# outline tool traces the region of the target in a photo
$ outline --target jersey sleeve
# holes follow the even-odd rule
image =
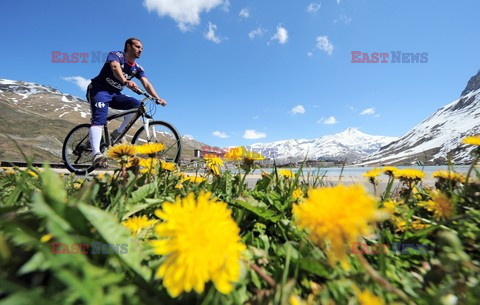
[[[145,71],[144,70],[142,66],[141,68],[141,66],[137,64],[137,67],[138,71],[135,75],[135,76],[137,79],[141,79],[142,77],[146,77]]]
[[[121,62],[120,58],[117,53],[118,52],[111,52],[109,53],[106,60],[106,63],[109,63],[113,61],[116,61],[120,63]]]

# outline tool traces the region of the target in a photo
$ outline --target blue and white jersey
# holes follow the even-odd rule
[[[92,84],[95,89],[100,90],[105,90],[111,92],[119,92],[123,89],[124,85],[114,75],[112,70],[110,66],[110,62],[115,61],[119,62],[125,78],[129,80],[135,77],[139,79],[146,76],[143,68],[135,62],[134,64],[129,63],[126,57],[124,52],[120,51],[113,51],[108,54],[106,61],[101,70],[98,76],[92,79]]]

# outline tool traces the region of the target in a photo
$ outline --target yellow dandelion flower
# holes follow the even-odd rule
[[[176,164],[171,162],[167,162],[162,160],[161,163],[162,170],[163,169],[167,171],[174,171],[176,168]]]
[[[134,170],[138,168],[139,166],[139,159],[141,159],[142,158],[133,157],[132,159],[131,157],[125,166],[125,167],[130,170]]]
[[[453,182],[457,182],[464,183],[465,181],[465,176],[464,176],[461,174],[450,171],[442,170],[438,170],[440,171],[435,171],[432,175],[433,177],[438,179],[440,181],[444,180],[448,180]]]
[[[181,179],[181,182],[200,183],[204,182],[206,179],[206,178],[199,176],[194,176],[186,175],[184,174]]]
[[[243,153],[244,157],[253,160],[264,160],[265,158],[258,152],[251,150],[253,151],[247,151]]]
[[[396,233],[397,232],[404,232],[407,225],[407,222],[399,217],[394,216],[393,218],[392,216],[392,223],[394,224]],[[415,220],[410,222],[410,227],[414,229],[415,230],[421,230],[426,228],[430,226],[428,224],[424,224],[419,220]]]
[[[390,176],[394,176],[396,171],[399,170],[395,167],[391,166],[386,166],[382,168],[383,173]]]
[[[229,161],[238,161],[242,159],[242,147],[238,147],[234,148],[230,148],[229,151],[224,154],[224,158],[228,160]]]
[[[5,171],[5,174],[8,175],[13,175],[15,174],[15,170],[11,168],[7,168]]]
[[[290,305],[306,305],[306,304],[302,299],[297,296],[293,295],[291,295],[289,299],[289,301]]]
[[[372,168],[372,169],[364,173],[363,174],[364,177],[371,178],[377,178],[383,171],[380,169],[376,168]]]
[[[40,242],[42,243],[46,243],[52,239],[52,235],[49,233],[44,235],[40,238]]]
[[[178,189],[182,189],[183,187],[184,186],[180,183],[179,183],[175,185],[175,188]]]
[[[208,154],[204,156],[204,159],[206,163],[207,168],[214,174],[216,175],[220,175],[220,172],[219,167],[224,166],[222,159],[217,156],[213,154]]]
[[[454,212],[455,206],[452,198],[450,198],[445,194],[441,192],[437,191],[432,191],[430,195],[431,195],[432,199],[427,201],[420,202],[419,205],[423,207],[429,211],[434,213],[434,217],[439,220],[450,219]]]
[[[108,149],[106,154],[108,158],[113,159],[119,161],[128,162],[129,159],[135,155],[135,148],[132,144],[128,143],[121,143],[123,144],[118,144]]]
[[[302,198],[303,197],[303,193],[301,189],[299,188],[297,188],[293,191],[292,196],[293,200],[295,201]]]
[[[138,161],[139,166],[149,169],[153,168],[157,166],[159,162],[158,159],[154,158],[139,158]]]
[[[368,178],[369,182],[373,184],[374,184],[377,182],[377,178],[382,172],[383,171],[377,168],[372,168],[372,169],[364,173],[363,174],[364,177]]]
[[[480,146],[480,135],[475,135],[477,136],[469,136],[461,140],[463,144],[471,145]]]
[[[403,181],[412,182],[419,181],[425,178],[427,174],[423,171],[416,169],[398,169],[398,170],[394,172],[395,177],[396,177]]]
[[[136,236],[144,229],[151,227],[158,222],[156,221],[158,220],[153,220],[149,219],[146,215],[141,215],[143,216],[134,216],[122,222],[122,226],[123,225],[130,230],[132,235]]]
[[[427,200],[429,201],[422,201],[418,203],[418,205],[426,209],[431,212],[435,211],[434,210],[435,203],[431,200]]]
[[[293,178],[296,175],[290,170],[288,170],[284,169],[279,171],[279,174],[287,179]]]
[[[411,223],[413,224],[411,224],[415,231],[416,230],[421,230],[429,227],[431,225],[427,224],[423,224],[420,220],[416,220]]]
[[[36,178],[37,176],[38,178],[38,174],[35,172],[31,170],[28,170],[27,173],[31,176]]]
[[[392,200],[388,200],[384,202],[384,206],[390,214],[393,214],[394,213],[396,209],[396,205],[394,201]]]
[[[334,187],[326,187],[309,190],[307,198],[297,205],[293,205],[293,212],[296,222],[300,228],[307,229],[311,240],[321,247],[325,248],[325,238],[331,243],[331,249],[326,247],[326,252],[330,262],[332,264],[339,260],[345,267],[349,267],[346,259],[347,247],[361,236],[370,233],[372,229],[371,224],[378,216],[377,203],[375,199],[367,193],[361,185],[356,184],[350,186],[338,185]]]
[[[161,143],[155,143],[151,142],[153,143],[146,143],[142,145],[136,146],[135,145],[135,150],[137,154],[143,155],[147,155],[150,157],[155,157],[156,154],[164,150],[165,149],[165,145]]]
[[[157,255],[165,255],[166,259],[159,268],[156,274],[157,277],[163,278],[163,284],[173,298],[184,292],[194,290],[198,293],[202,293],[207,282],[211,280],[214,284],[217,290],[224,294],[230,293],[233,288],[232,284],[238,280],[240,275],[240,257],[245,248],[239,236],[239,229],[231,215],[231,210],[227,209],[227,204],[211,197],[211,193],[201,192],[196,199],[192,192],[184,198],[177,197],[176,203],[164,202],[161,210],[156,210],[155,214],[164,221],[155,226],[155,231],[160,239],[151,242]]]
[[[355,293],[360,305],[384,305],[384,303],[382,299],[372,294],[369,290],[365,290],[361,292],[358,288],[354,287],[354,289]]]

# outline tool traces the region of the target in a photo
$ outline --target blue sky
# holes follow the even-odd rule
[[[475,34],[479,24],[480,1],[409,0],[398,2],[378,0],[326,0],[320,1],[278,0],[274,1],[226,0],[50,1],[31,1],[8,1],[2,5],[4,13],[0,22],[0,34],[3,39],[4,58],[0,64],[0,78],[30,81],[50,85],[64,92],[84,97],[85,79],[95,78],[103,64],[91,62],[91,51],[122,50],[125,39],[134,35],[143,41],[144,51],[138,62],[145,68],[147,75],[161,97],[167,100],[168,106],[157,111],[157,118],[172,122],[181,133],[191,135],[199,141],[222,147],[297,138],[316,138],[355,127],[366,133],[377,135],[401,136],[440,107],[458,98],[466,83],[480,68],[480,41]],[[387,63],[352,63],[351,51],[378,52],[428,53],[428,63],[391,63],[391,53]],[[52,63],[52,51],[89,53],[89,63]]]

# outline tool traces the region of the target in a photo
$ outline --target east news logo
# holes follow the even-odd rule
[[[414,53],[404,52],[400,51],[382,52],[375,52],[369,53],[358,51],[351,51],[352,58],[351,63],[389,63],[389,59],[391,63],[428,63],[428,52]]]

